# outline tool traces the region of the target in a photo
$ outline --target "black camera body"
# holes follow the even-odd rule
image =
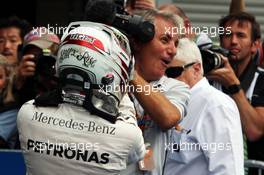
[[[56,58],[52,53],[53,52],[49,49],[43,49],[39,47],[32,44],[30,44],[23,47],[21,44],[21,47],[19,49],[19,57],[20,61],[21,61],[24,55],[32,54],[35,57],[30,61],[33,61],[34,62],[36,66],[35,71],[35,75],[34,73],[35,78],[39,76],[39,75],[49,77],[54,77],[54,76],[56,72],[55,68]]]
[[[132,36],[142,42],[145,43],[152,40],[154,36],[155,32],[155,28],[153,24],[148,21],[144,20],[141,16],[137,15],[130,15],[125,11],[126,1],[124,0],[114,0],[114,2],[116,6],[116,11],[115,20],[114,20],[112,25]]]
[[[38,75],[45,76],[50,78],[54,77],[55,73],[56,73],[55,66],[56,61],[56,57],[52,55],[49,49],[43,49],[41,53],[37,55],[35,55],[35,60],[36,68],[35,75],[38,76]]]
[[[150,22],[143,19],[143,17],[136,15],[130,15],[125,11],[126,1],[124,0],[89,0],[86,5],[85,14],[84,20],[88,20],[89,21],[102,23],[113,26],[120,30],[125,34],[128,36],[132,36],[135,39],[140,41],[144,43],[148,42],[152,40],[155,34],[155,29],[154,25]]]
[[[206,74],[214,69],[216,69],[220,68],[224,66],[224,63],[221,57],[221,55],[226,56],[224,57],[228,57],[230,56],[230,52],[227,50],[223,48],[216,46],[212,46],[208,48],[203,48],[199,47],[201,53],[203,64],[204,73],[206,76]]]

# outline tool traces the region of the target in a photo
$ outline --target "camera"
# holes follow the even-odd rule
[[[228,57],[230,56],[230,52],[227,50],[223,48],[216,46],[213,45],[208,48],[203,47],[199,47],[201,53],[203,64],[204,73],[205,75],[209,72],[214,69],[216,69],[220,68],[224,66],[224,63],[221,57],[221,55],[226,56],[224,57]]]
[[[19,59],[22,60],[22,58],[24,55],[33,54],[34,56],[34,57],[31,61],[35,62],[36,67],[35,70],[35,77],[38,77],[39,75],[44,76],[48,77],[46,78],[50,78],[54,77],[56,71],[55,70],[56,57],[52,54],[50,49],[42,49],[34,45],[29,44],[29,45],[20,48],[19,55]]]
[[[35,56],[36,69],[35,73],[37,77],[37,75],[45,76],[50,78],[54,77],[55,73],[56,73],[55,66],[56,61],[56,57],[52,55],[50,50],[48,49],[43,49],[41,53],[36,55]]]
[[[129,15],[126,11],[125,9],[126,5],[126,0],[89,0],[86,5],[85,14],[85,15],[84,19],[93,22],[97,22],[106,24],[115,27],[121,31],[128,36],[130,36],[137,40],[141,41],[141,42],[145,43],[152,40],[154,36],[155,32],[155,28],[153,24],[150,22],[143,19],[143,17],[136,15]]]

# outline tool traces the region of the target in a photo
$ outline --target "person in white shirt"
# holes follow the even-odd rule
[[[136,122],[135,111],[125,89],[119,90],[127,86],[132,76],[134,63],[127,38],[119,31],[109,26],[97,23],[85,22],[76,22],[70,24],[67,31],[62,38],[58,53],[57,64],[56,62],[58,76],[60,79],[60,88],[46,94],[41,94],[34,100],[28,102],[23,105],[18,114],[17,122],[20,140],[28,173],[30,175],[59,174],[67,175],[80,174],[94,175],[103,174],[108,174],[115,175],[126,169],[127,165],[143,159],[146,151],[143,138],[142,133]]]
[[[235,103],[231,98],[220,91],[211,86],[203,75],[203,71],[201,55],[199,50],[195,43],[185,38],[184,39],[180,39],[177,54],[167,70],[166,71],[167,77],[172,77],[185,82],[191,87],[191,96],[189,104],[187,108],[187,116],[180,122],[180,131],[175,129],[172,133],[170,143],[167,147],[167,156],[165,168],[165,174],[170,175],[218,175],[222,174],[229,175],[243,175],[244,171],[243,167],[244,165],[242,132],[239,112]]]
[[[148,171],[140,171],[133,166],[134,170],[124,173],[125,174],[136,175],[143,174],[161,175],[163,174],[165,158],[165,147],[167,144],[170,133],[170,129],[174,127],[186,114],[186,110],[189,98],[189,90],[186,84],[178,80],[167,78],[164,74],[175,54],[179,37],[178,33],[173,33],[172,30],[175,32],[179,25],[179,20],[173,14],[154,10],[150,10],[144,15],[144,19],[152,22],[155,27],[155,35],[153,39],[146,43],[137,42],[134,48],[135,50],[135,66],[136,72],[133,80],[130,82],[133,87],[140,87],[144,90],[139,89],[133,93],[134,97],[134,102],[139,120],[139,125],[142,129],[145,143],[149,144],[150,152],[153,153],[153,164],[152,162],[140,169]]]

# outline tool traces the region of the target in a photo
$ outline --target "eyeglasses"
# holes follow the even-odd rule
[[[171,78],[175,78],[181,75],[183,71],[189,67],[190,67],[196,63],[197,62],[193,62],[182,66],[169,67],[168,69],[166,69],[165,75],[166,73],[167,77]]]

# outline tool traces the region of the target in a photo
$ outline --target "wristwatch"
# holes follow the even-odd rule
[[[241,86],[240,84],[234,84],[229,86],[228,86],[226,90],[227,93],[231,95],[238,93],[242,87]]]

